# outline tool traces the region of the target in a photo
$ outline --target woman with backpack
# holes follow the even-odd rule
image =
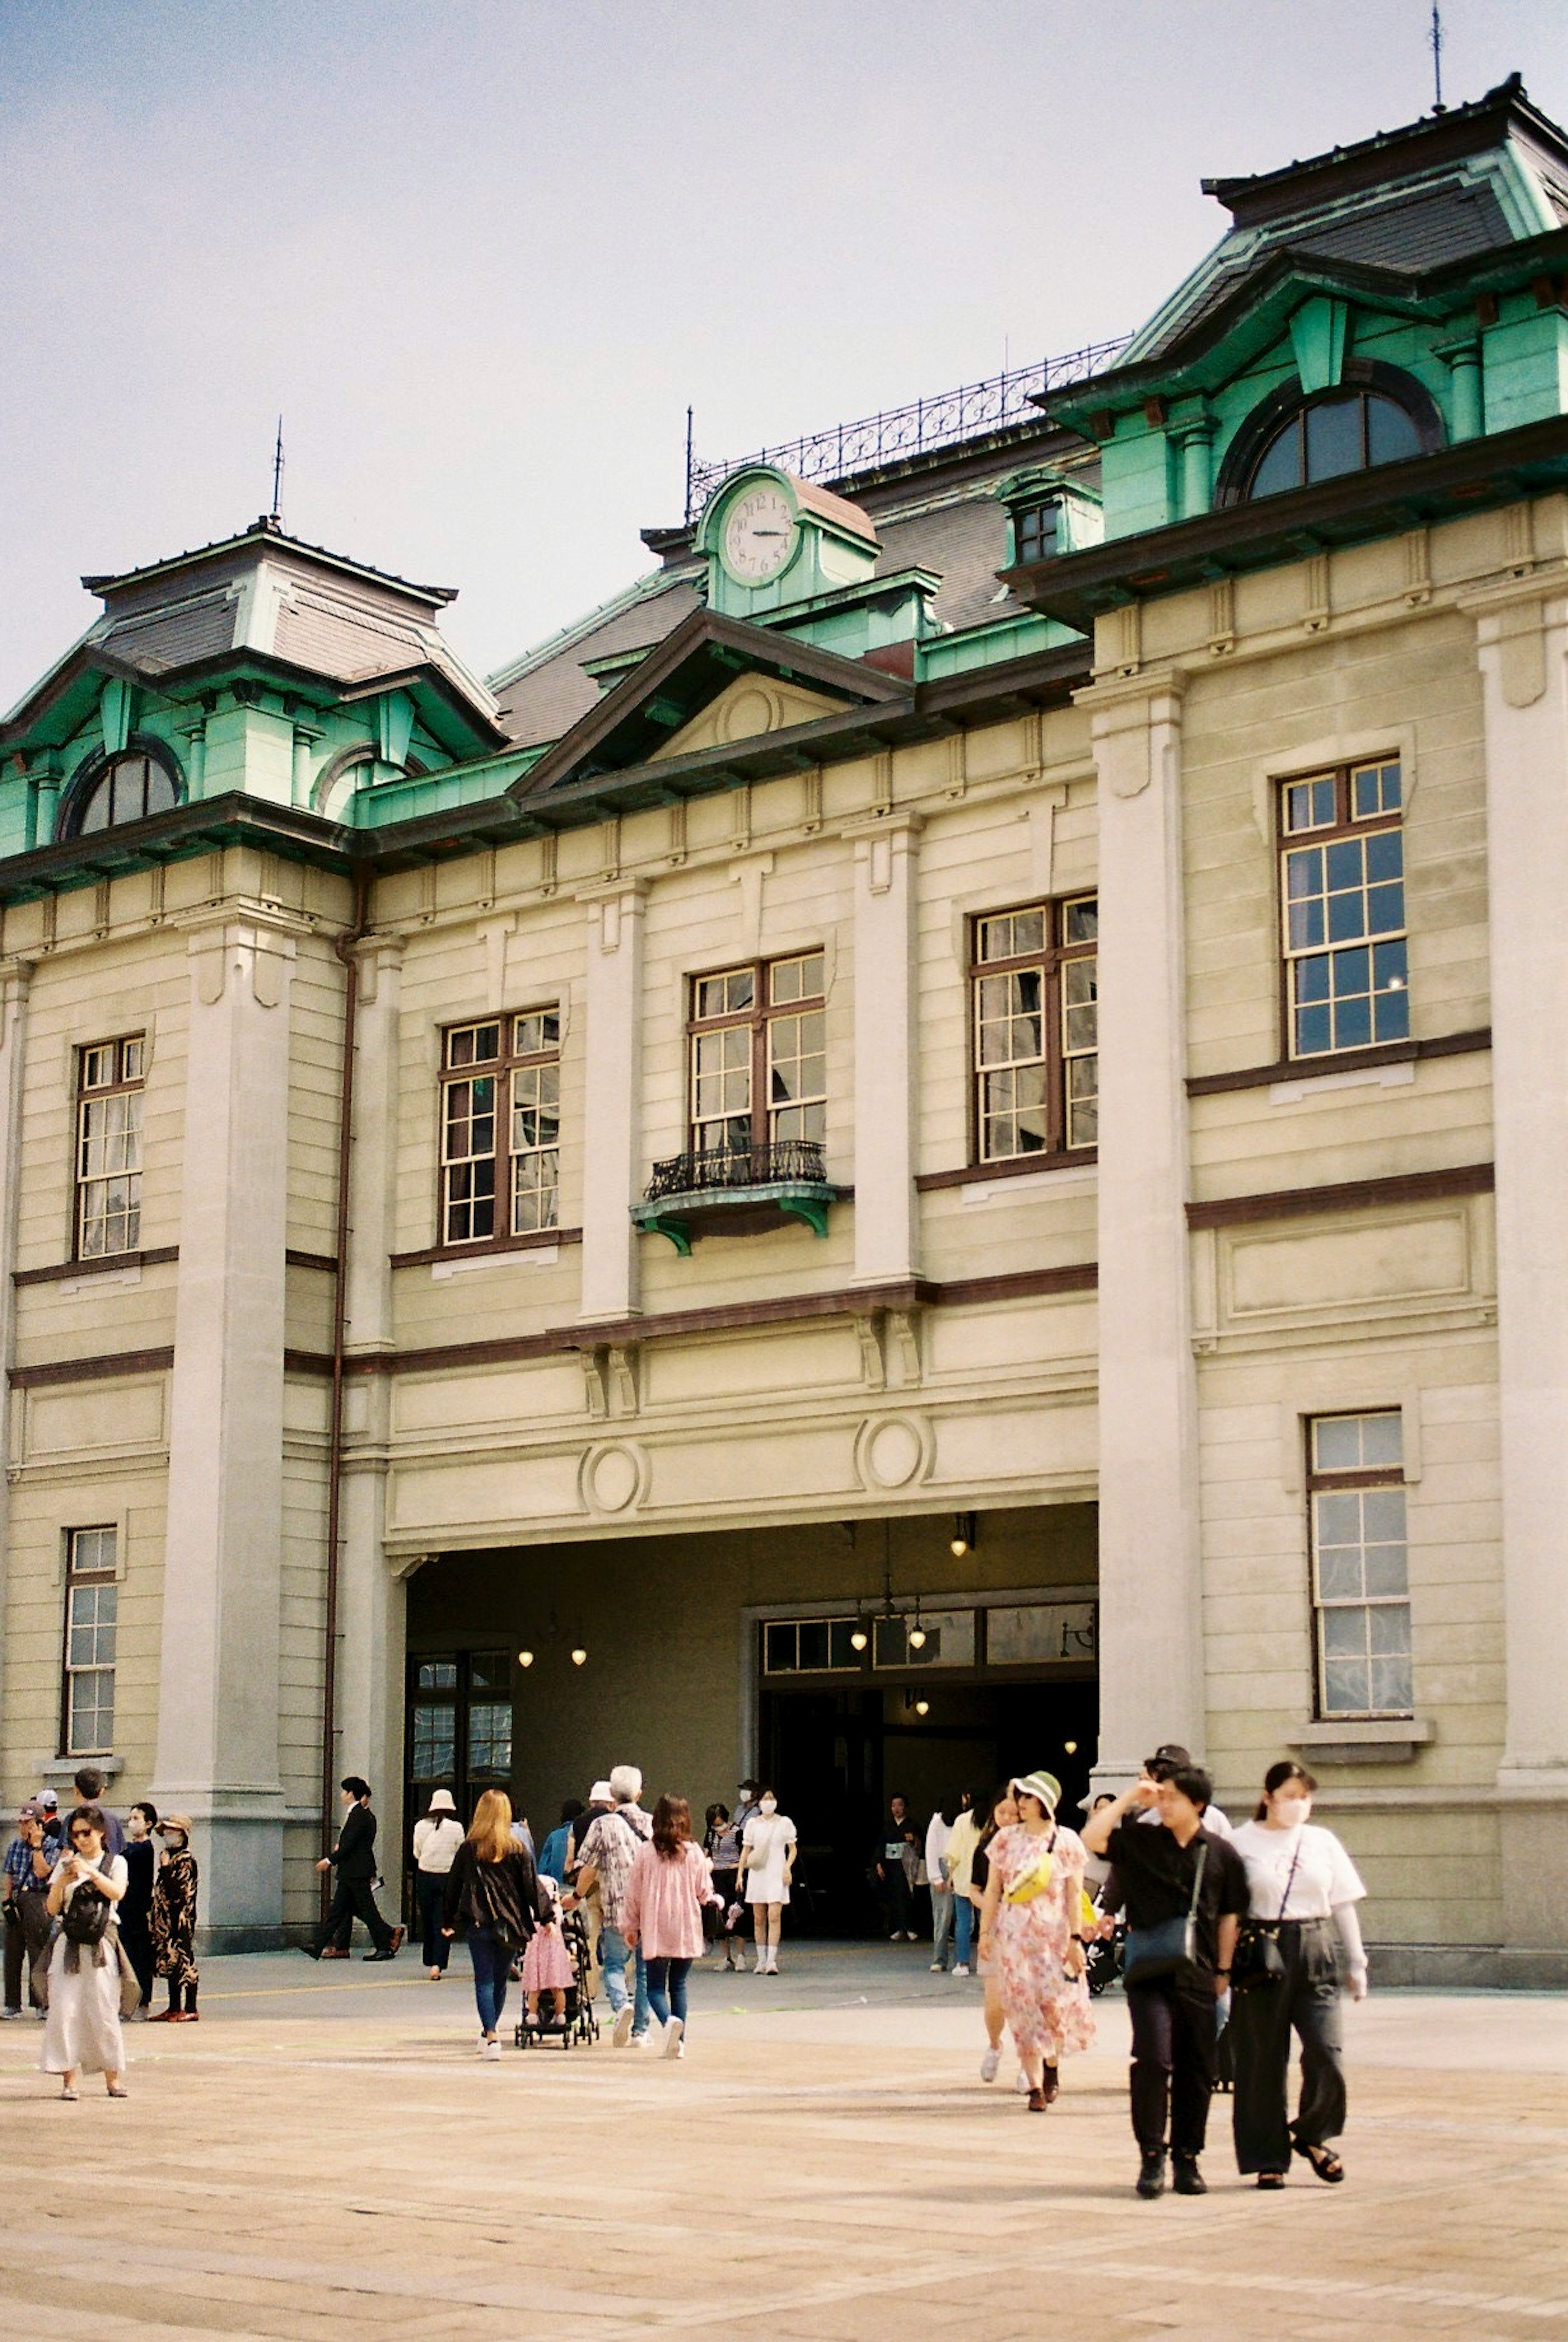
[[[52,1872],[46,1907],[61,1927],[49,1958],[47,2007],[42,2069],[63,2076],[62,2099],[75,2101],[79,2072],[103,2072],[108,2097],[123,2099],[125,2059],[121,2026],[122,1967],[115,1913],[127,1888],[125,1858],[106,1855],[107,1821],[100,1807],[85,1805],[72,1811],[66,1827],[66,1849]]]
[[[499,1790],[486,1790],[479,1798],[472,1824],[453,1861],[445,1884],[444,1934],[449,1940],[463,1924],[473,1965],[475,1998],[482,2030],[477,2048],[481,2057],[498,2061],[502,2054],[499,2031],[512,1960],[524,1947],[543,1915],[533,1855],[512,1833],[513,1814],[509,1797]]]

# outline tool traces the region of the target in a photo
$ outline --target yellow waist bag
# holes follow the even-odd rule
[[[1049,1851],[1042,1855],[1029,1869],[1023,1873],[1004,1889],[1004,1900],[1011,1906],[1023,1906],[1030,1903],[1047,1888],[1053,1877],[1054,1866]]]

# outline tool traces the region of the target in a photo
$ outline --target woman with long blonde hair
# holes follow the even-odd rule
[[[462,1923],[470,1951],[481,2032],[477,2054],[494,2061],[501,2057],[499,2028],[513,1957],[524,1947],[542,1915],[535,1868],[530,1850],[512,1835],[513,1810],[508,1797],[497,1789],[481,1795],[470,1827],[454,1859],[445,1887],[444,1935],[450,1938]]]

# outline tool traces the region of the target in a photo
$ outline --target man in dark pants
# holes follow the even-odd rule
[[[910,1876],[918,1838],[904,1797],[895,1794],[890,1798],[889,1816],[879,1836],[874,1854],[875,1875],[882,1888],[892,1940],[898,1941],[902,1934],[911,1942],[917,1940],[911,1922],[914,1914]]]
[[[377,1824],[371,1807],[371,1788],[361,1777],[350,1776],[339,1785],[345,1812],[336,1846],[315,1867],[321,1874],[335,1868],[335,1887],[330,1909],[309,1950],[314,1957],[345,1955],[354,1917],[359,1916],[372,1937],[373,1949],[365,1957],[378,1961],[393,1959],[404,1937],[403,1927],[390,1927],[376,1907],[372,1885],[376,1875],[374,1850]]]
[[[1145,1776],[1128,1793],[1090,1816],[1082,1834],[1086,1850],[1114,1864],[1132,1932],[1194,1913],[1194,1957],[1189,1968],[1126,1988],[1133,2027],[1131,2117],[1142,2156],[1137,2194],[1150,2199],[1164,2192],[1167,2129],[1176,2192],[1193,2196],[1207,2192],[1199,2167],[1214,2076],[1218,1999],[1227,1988],[1238,1925],[1250,1906],[1245,1867],[1229,1842],[1202,1827],[1213,1787],[1206,1772],[1191,1764],[1176,1767],[1157,1782]],[[1162,1827],[1140,1827],[1144,1811],[1156,1810]]]

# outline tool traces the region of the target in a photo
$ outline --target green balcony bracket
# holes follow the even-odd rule
[[[655,1211],[637,1215],[637,1224],[642,1233],[661,1235],[670,1241],[680,1256],[690,1257],[692,1251],[692,1236],[689,1225],[684,1219]]]
[[[776,1197],[777,1206],[780,1212],[802,1220],[809,1226],[816,1237],[825,1239],[828,1233],[829,1197],[799,1193],[792,1194],[780,1193]]]

